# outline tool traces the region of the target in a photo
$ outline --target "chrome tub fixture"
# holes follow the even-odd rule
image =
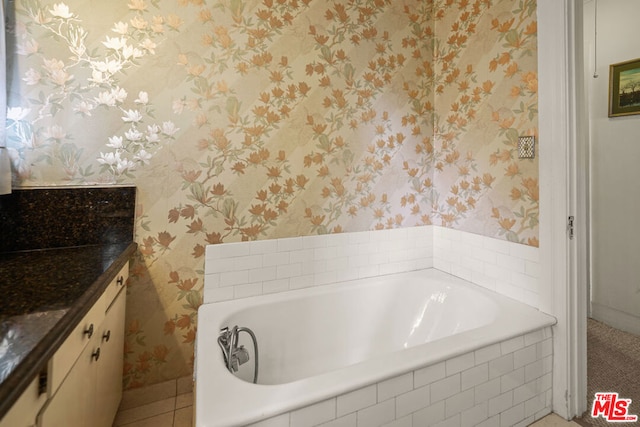
[[[228,370],[233,373],[238,371],[239,367],[250,359],[248,350],[242,345],[238,346],[238,337],[240,332],[245,332],[249,334],[252,340],[254,348],[254,374],[253,383],[257,383],[258,373],[258,348],[256,336],[251,329],[244,327],[238,327],[237,325],[230,329],[227,327],[221,329],[218,339],[218,343],[223,353],[225,364]]]

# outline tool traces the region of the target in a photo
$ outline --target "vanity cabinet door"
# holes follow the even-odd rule
[[[113,423],[122,395],[122,378],[124,353],[124,332],[126,291],[123,285],[128,274],[128,264],[107,288],[90,312],[88,317],[101,319],[99,324],[93,323],[92,333],[89,342],[68,372],[58,372],[61,384],[57,387],[38,417],[38,427],[111,427]],[[60,347],[63,355],[74,354],[66,349],[73,349],[84,343]],[[62,363],[52,364],[53,369],[59,369]],[[57,352],[52,359],[62,360]],[[72,335],[69,341],[76,340]],[[90,313],[98,313],[96,317]]]
[[[90,425],[98,427],[111,427],[113,423],[122,395],[122,385],[124,341],[124,333],[126,290],[121,290],[106,314],[105,320],[102,326],[101,343],[101,356],[96,365],[97,371],[95,421]]]
[[[36,377],[25,390],[12,407],[0,420],[0,427],[30,427],[35,426],[37,413],[46,401],[46,393],[41,393],[39,385],[39,377]]]
[[[85,348],[54,395],[49,400],[39,416],[38,427],[80,427],[93,425],[93,404],[95,393],[96,378],[95,369],[97,350],[100,344],[96,334]]]

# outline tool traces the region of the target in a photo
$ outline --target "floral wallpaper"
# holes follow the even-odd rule
[[[223,242],[433,224],[538,246],[538,161],[517,158],[517,136],[537,134],[536,0],[173,0],[83,1],[15,0],[10,36],[10,75],[7,126],[15,182],[20,186],[48,185],[135,184],[138,188],[136,234],[139,250],[133,263],[129,287],[125,357],[125,387],[140,387],[191,373],[197,310],[202,298],[204,246]]]

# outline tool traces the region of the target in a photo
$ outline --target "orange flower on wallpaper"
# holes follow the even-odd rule
[[[170,244],[174,241],[176,237],[165,231],[157,233],[157,243],[161,246],[165,248],[168,248]]]
[[[182,343],[187,344],[193,343],[194,342],[196,337],[196,333],[195,329],[192,329],[188,330],[187,334],[183,335],[183,339]]]
[[[220,233],[216,232],[212,232],[210,233],[206,233],[205,242],[211,244],[217,244],[222,243],[222,236]]]
[[[169,348],[167,346],[163,345],[156,345],[153,350],[152,357],[158,362],[166,362],[166,358],[170,352]]]
[[[528,72],[523,75],[522,80],[528,90],[532,93],[537,93],[538,85],[537,73],[533,72]]]
[[[147,351],[145,351],[138,355],[137,361],[135,365],[135,369],[140,372],[147,372],[151,367],[151,362],[153,358],[152,354]]]
[[[508,32],[511,28],[515,21],[515,18],[502,22],[501,22],[496,18],[494,18],[491,23],[492,25],[492,29],[496,29],[499,32],[504,33]]]
[[[505,170],[505,176],[509,177],[513,177],[518,175],[520,174],[520,170],[517,163],[511,163]]]
[[[526,178],[522,180],[522,184],[531,200],[537,202],[539,201],[539,191],[538,180],[535,178]]]
[[[509,230],[515,225],[516,221],[511,219],[504,218],[500,220],[499,223],[502,228],[506,230]]]
[[[495,83],[489,80],[487,80],[482,84],[482,88],[483,92],[488,93],[490,93],[495,85]]]
[[[518,64],[515,62],[514,62],[510,64],[509,65],[505,70],[505,76],[508,77],[512,77],[518,73],[519,69]]]

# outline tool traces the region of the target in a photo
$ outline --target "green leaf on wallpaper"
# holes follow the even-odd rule
[[[519,43],[520,37],[518,31],[514,29],[511,29],[506,33],[505,38],[508,44],[504,47],[517,47]]]
[[[90,176],[94,174],[95,172],[92,171],[90,167],[94,165],[88,165],[83,171],[81,167],[78,172],[80,175],[81,176]]]
[[[184,296],[187,301],[187,304],[183,304],[182,307],[187,310],[197,311],[201,303],[200,292],[192,290],[186,292],[182,291],[178,297],[178,300],[182,299]]]
[[[320,51],[323,58],[326,62],[331,62],[331,58],[332,56],[330,48],[324,45],[322,47],[321,45]]]
[[[38,94],[38,101],[33,101],[41,105],[43,105],[47,102],[47,98],[44,92],[42,91],[41,90]]]
[[[416,99],[415,98],[412,102],[414,111],[417,113],[421,114],[423,110],[423,104],[420,100]]]
[[[320,148],[327,152],[330,150],[331,146],[331,144],[328,138],[325,134],[321,134],[319,137],[319,148]]]
[[[192,80],[193,82],[193,87],[191,88],[191,92],[201,95],[207,92],[209,86],[206,80],[201,78],[192,77],[188,77],[188,80]]]
[[[317,234],[321,235],[325,234],[329,234],[328,233],[327,227],[323,224],[324,225],[319,225],[316,230]]]
[[[520,241],[517,234],[514,232],[510,230],[508,232],[507,230],[506,236],[507,240],[512,242],[519,243],[520,243]]]
[[[344,68],[345,79],[348,81],[352,81],[354,77],[355,73],[355,68],[349,63],[347,63]]]
[[[218,105],[211,105],[210,107],[209,105],[208,111],[211,112],[221,113],[222,111],[221,107]]]
[[[235,16],[241,16],[244,8],[243,1],[241,0],[231,0],[230,3],[230,9]]]
[[[353,163],[354,159],[355,159],[355,155],[351,150],[347,149],[345,149],[342,154],[343,160],[343,161],[345,164],[349,164]]]
[[[222,211],[224,217],[228,219],[232,219],[235,215],[236,207],[237,207],[236,203],[233,199],[229,198],[226,198],[223,204]]]
[[[515,113],[520,114],[522,114],[524,111],[524,104],[521,100],[519,107],[519,108],[511,110]]]
[[[420,191],[422,188],[422,179],[418,177],[415,177],[411,179],[412,189],[413,187],[416,191]]]
[[[197,310],[201,302],[200,294],[196,291],[191,291],[186,295],[186,299],[188,303],[183,305],[183,308],[188,309],[195,311]]]
[[[146,231],[150,232],[151,231],[149,225],[152,222],[150,221],[141,221],[139,225],[140,225],[140,227]]]
[[[240,103],[237,98],[232,96],[227,99],[226,104],[226,110],[229,116],[232,117],[237,117],[240,107]]]
[[[513,128],[509,128],[508,130],[507,128],[506,134],[505,134],[509,144],[517,144],[519,135],[517,130]]]
[[[194,200],[199,201],[205,200],[204,199],[204,189],[202,183],[198,182],[193,182],[190,187],[190,190]]]
[[[54,103],[50,104],[50,110],[52,115],[55,116],[58,112],[63,110],[64,109],[63,106],[57,103]]]

